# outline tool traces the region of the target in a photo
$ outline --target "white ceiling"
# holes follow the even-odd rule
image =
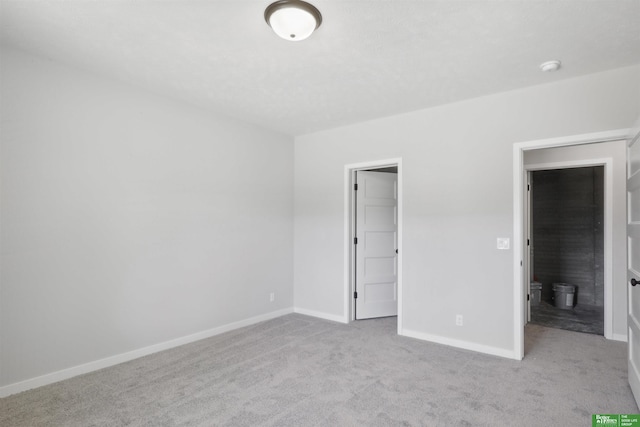
[[[289,134],[296,135],[484,95],[640,63],[640,0],[472,0],[311,0],[323,15],[323,25],[308,39],[299,43],[280,40],[264,22],[263,14],[269,0],[0,0],[0,42],[152,90],[237,118]],[[562,69],[555,73],[541,73],[539,64],[550,59],[562,59]]]

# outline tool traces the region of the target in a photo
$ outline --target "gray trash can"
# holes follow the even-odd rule
[[[531,306],[537,306],[540,304],[541,300],[542,287],[542,283],[536,282],[531,282],[530,285],[530,302]]]
[[[574,305],[575,285],[564,283],[554,283],[552,287],[554,294],[554,304],[556,308],[567,309],[572,309]]]

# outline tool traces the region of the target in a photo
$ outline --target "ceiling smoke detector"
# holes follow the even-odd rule
[[[543,63],[540,65],[540,69],[544,72],[552,72],[556,71],[560,69],[561,62],[558,60],[551,60],[553,61],[548,61]]]

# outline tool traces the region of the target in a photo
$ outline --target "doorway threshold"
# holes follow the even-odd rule
[[[582,304],[578,304],[572,309],[561,309],[546,301],[541,301],[540,304],[531,308],[531,323],[544,326],[572,331],[592,334],[604,336],[604,310],[602,306],[598,306]]]

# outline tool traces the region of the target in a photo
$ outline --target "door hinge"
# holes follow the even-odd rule
[[[531,300],[530,299],[530,295],[528,293],[527,295],[527,301]]]
[[[354,292],[354,299],[357,299],[358,295],[357,292],[358,291]]]
[[[358,243],[358,238],[356,237],[354,237],[354,244],[357,245]]]
[[[527,240],[527,246],[531,245],[530,244],[530,240],[528,238]]]
[[[530,186],[528,183],[527,187],[527,191],[530,191]]]
[[[354,191],[358,191],[358,185],[356,182],[354,185]]]

